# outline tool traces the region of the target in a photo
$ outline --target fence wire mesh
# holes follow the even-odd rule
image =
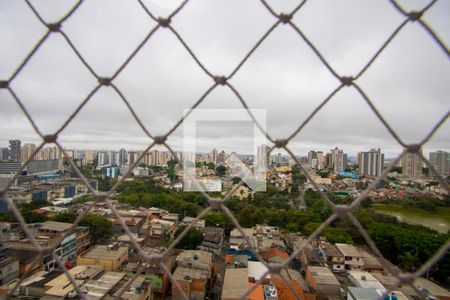
[[[81,54],[76,45],[64,31],[63,24],[75,14],[84,1],[80,0],[61,18],[55,22],[46,21],[32,3],[28,0],[24,0],[28,7],[43,26],[47,28],[45,33],[23,59],[10,76],[0,82],[0,89],[7,90],[42,141],[29,158],[0,193],[0,197],[4,197],[18,222],[35,248],[37,256],[32,264],[37,265],[41,255],[51,255],[73,284],[80,298],[86,299],[85,295],[72,274],[68,270],[54,251],[56,246],[41,246],[30,231],[23,217],[7,192],[27,165],[46,144],[55,144],[95,198],[94,202],[76,218],[71,229],[61,237],[60,241],[72,233],[86,214],[98,203],[105,203],[119,221],[123,230],[129,237],[132,245],[143,261],[159,265],[162,271],[168,275],[172,284],[184,299],[189,299],[162,259],[174,249],[196,222],[212,210],[222,211],[232,222],[242,235],[257,259],[267,267],[267,272],[239,299],[246,299],[255,288],[262,283],[265,276],[270,273],[278,274],[291,263],[306,246],[314,240],[335,220],[341,218],[348,218],[358,230],[374,253],[379,257],[384,268],[396,278],[396,283],[390,286],[385,294],[404,284],[411,286],[418,294],[424,296],[412,283],[417,278],[423,275],[450,250],[450,241],[446,242],[433,256],[414,273],[401,273],[387,262],[353,212],[368,195],[387,175],[390,170],[408,153],[417,153],[431,173],[438,174],[433,166],[419,151],[445,122],[449,116],[450,111],[445,112],[419,144],[406,144],[376,107],[370,97],[357,82],[403,29],[410,23],[417,22],[429,36],[431,41],[442,50],[444,57],[449,58],[449,50],[441,38],[426,22],[422,17],[437,1],[433,0],[420,11],[407,11],[394,0],[390,0],[393,9],[399,12],[404,18],[357,74],[350,76],[341,75],[325,58],[320,51],[293,20],[293,16],[299,12],[307,1],[300,2],[291,12],[278,14],[265,0],[259,1],[274,18],[274,23],[259,39],[232,71],[229,75],[218,75],[206,67],[173,25],[172,21],[177,15],[191,1],[185,0],[167,16],[159,17],[153,14],[141,0],[137,0],[146,15],[156,23],[138,45],[128,56],[114,73],[106,77],[100,75]],[[114,192],[150,150],[158,144],[169,150],[182,168],[182,163],[166,140],[205,99],[217,86],[224,86],[230,89],[258,127],[263,130],[249,110],[247,103],[240,93],[230,81],[259,47],[278,26],[289,26],[310,48],[326,68],[340,83],[287,138],[276,139],[267,132],[263,132],[272,144],[270,152],[277,148],[284,149],[319,192],[333,212],[283,264],[274,264],[265,262],[253,246],[232,212],[224,205],[244,181],[236,186],[222,198],[213,198],[204,191],[200,192],[209,204],[184,230],[162,254],[146,254],[112,203],[110,198]],[[405,149],[360,196],[349,205],[335,205],[310,177],[289,147],[290,141],[299,134],[315,115],[345,87],[354,89],[359,94],[397,143]],[[189,112],[171,127],[166,134],[159,136],[152,135],[138,116],[127,97],[113,81],[127,66],[144,46],[150,42],[155,32],[164,30],[176,37],[180,44],[205,74],[211,78],[211,85],[192,105]],[[58,136],[77,116],[80,111],[101,88],[110,88],[120,97],[139,126],[145,133],[151,142],[130,167],[128,172],[107,192],[100,192],[94,189],[58,141]],[[97,79],[98,83],[85,97],[54,134],[44,135],[36,124],[22,99],[10,85],[18,77],[36,53],[52,35],[60,35],[76,55],[83,66]],[[143,265],[117,294],[118,300],[145,269]],[[297,299],[301,299],[299,294],[284,277],[279,276]],[[8,295],[12,296],[19,286],[30,273],[26,272]],[[441,186],[449,193],[448,181],[438,175]],[[192,182],[200,187],[198,181],[191,177]]]

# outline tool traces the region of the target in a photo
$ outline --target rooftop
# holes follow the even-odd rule
[[[169,226],[173,226],[175,223],[171,221],[162,219],[153,219],[149,222],[152,224],[159,224]]]
[[[248,277],[250,278],[254,278],[256,282],[257,281],[261,278],[262,278],[264,274],[268,271],[268,268],[262,263],[258,261],[248,261]],[[270,279],[270,275],[271,274],[267,273],[264,278]]]
[[[178,221],[179,217],[179,214],[171,213],[169,213],[164,215],[163,214],[162,219],[166,220],[177,221]]]
[[[327,244],[323,244],[322,246],[326,256],[335,257],[344,257],[344,256],[338,249],[335,245],[330,244],[326,243]]]
[[[296,300],[298,296],[301,299],[305,299],[305,296],[303,290],[301,286],[298,281],[292,280],[287,280],[289,284],[294,290],[296,294],[297,295],[294,295],[285,282],[281,279],[279,275],[276,275],[272,276],[272,282],[275,286],[278,292],[279,299],[294,300]]]
[[[308,266],[307,271],[312,273],[311,274],[314,278],[316,280],[317,284],[324,285],[341,285],[335,276],[328,267],[312,266]]]
[[[372,255],[363,249],[359,249],[359,251],[361,254],[363,258],[364,262],[364,266],[367,267],[375,268],[379,268],[383,269],[383,267],[378,258]]]
[[[125,224],[125,225],[130,226],[135,226],[144,219],[137,217],[121,217],[121,218]],[[119,225],[121,224],[119,219],[117,218],[111,218],[110,221],[112,223],[115,225]]]
[[[380,299],[381,293],[377,292],[378,291],[372,288],[353,287],[349,287],[348,290],[348,294],[352,295],[354,299],[363,300],[376,300]]]
[[[64,273],[50,281],[46,283],[45,288],[46,288],[45,295],[50,296],[61,297],[63,298],[71,292],[75,290],[75,288],[68,277],[68,276]],[[74,278],[77,283],[79,284],[88,279],[94,277],[100,273],[103,272],[104,268],[100,266],[96,266],[90,265],[88,266],[82,265],[73,268],[68,271]]]
[[[20,285],[21,287],[25,286],[42,287],[48,282],[61,275],[64,272],[55,270],[50,272],[44,271],[40,271],[26,278]]]
[[[144,276],[139,276],[132,282],[128,289],[124,291],[120,298],[124,300],[138,300],[143,298],[141,294],[142,292],[148,290],[149,286],[153,287],[153,279],[150,279]],[[111,296],[117,297],[124,285],[128,283],[131,279],[131,276],[126,276],[115,286],[110,294],[114,294]]]
[[[190,224],[190,223],[194,222],[195,218],[187,216],[183,218],[182,222],[186,224]],[[203,220],[199,219],[199,221],[198,219],[194,225],[200,225],[204,227],[205,223],[205,220]]]
[[[252,228],[242,228],[243,231],[245,235],[246,236],[250,239],[252,239],[254,234],[255,234],[255,230]],[[230,233],[230,237],[238,238],[241,237],[241,238],[243,237],[241,233],[238,229],[233,229]]]
[[[352,245],[348,244],[344,244],[336,243],[335,245],[338,249],[344,256],[353,257],[362,257],[361,253]]]
[[[116,260],[125,255],[128,255],[128,248],[124,246],[118,247],[117,250],[109,249],[111,248],[107,245],[96,245],[91,249],[87,252],[81,255],[82,258],[100,259],[107,260]]]
[[[54,231],[63,232],[69,230],[73,225],[72,223],[68,223],[52,221],[44,221],[39,229],[39,230],[43,230]]]
[[[101,299],[115,286],[117,285],[122,278],[126,276],[126,273],[114,272],[107,272],[96,280],[92,279],[88,281],[85,285],[86,291],[86,298],[89,300]]]
[[[68,211],[68,208],[55,206],[45,206],[47,207],[42,207],[35,210],[35,211],[44,213],[47,212],[58,212],[56,213],[64,212]]]
[[[251,300],[263,300],[265,299],[263,285],[257,285],[255,289],[248,295],[248,299]],[[255,283],[248,282],[248,289],[251,289],[255,284]]]
[[[450,292],[436,284],[431,281],[421,277],[414,280],[413,285],[420,290],[426,289],[433,295],[437,297],[444,298],[449,298],[450,296]]]
[[[384,275],[380,273],[372,273],[372,275],[386,287],[388,287],[392,285],[397,283],[398,279],[396,277],[389,275]],[[399,290],[404,294],[410,297],[410,298],[417,297],[419,297],[418,296],[415,290],[409,285],[401,285],[403,286],[397,288],[397,290]]]
[[[289,255],[284,251],[280,249],[277,247],[273,247],[269,249],[260,253],[264,260],[277,263],[282,263],[287,260],[289,259]]]
[[[190,281],[193,279],[201,279],[205,280],[209,278],[209,271],[201,269],[192,268],[180,266],[178,266],[173,274],[173,276],[175,280],[186,281]]]
[[[239,268],[235,269],[233,268],[229,268],[225,270],[225,274],[223,286],[222,291],[222,298],[238,298],[244,294],[248,288],[248,272],[246,268]]]
[[[0,261],[0,268],[10,264],[18,260],[18,258],[16,257],[11,256],[7,256],[5,257],[1,260]]]
[[[181,266],[202,269],[207,270],[209,271],[212,265],[212,257],[213,257],[212,253],[206,251],[198,250],[186,250],[182,252],[181,252],[177,258],[177,263]]]
[[[363,271],[349,271],[348,276],[351,281],[357,286],[365,288],[372,288],[376,289],[380,291],[386,291],[385,287],[374,277],[371,273]]]
[[[17,257],[21,263],[32,263],[36,258],[37,251],[36,250],[26,249],[16,249],[10,248],[12,249],[6,249],[3,251],[6,255],[14,257]]]
[[[294,281],[298,282],[302,289],[303,290],[307,290],[307,285],[305,281],[299,271],[292,269],[283,268],[280,272],[280,276],[284,278],[285,280],[290,281]]]
[[[219,242],[223,239],[224,231],[222,228],[218,227],[205,227],[204,230],[204,241],[208,242],[221,243]]]

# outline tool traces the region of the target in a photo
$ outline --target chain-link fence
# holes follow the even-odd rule
[[[242,228],[230,210],[224,205],[240,186],[236,186],[222,198],[213,198],[204,192],[200,192],[209,204],[185,230],[175,240],[163,254],[149,255],[145,253],[110,201],[112,194],[149,150],[158,145],[165,146],[177,161],[177,156],[166,140],[183,122],[189,115],[184,116],[163,135],[153,136],[136,113],[128,98],[119,88],[114,81],[147,43],[151,43],[151,37],[158,31],[163,31],[174,36],[195,62],[211,80],[211,85],[193,104],[190,111],[196,109],[214,89],[220,86],[225,86],[233,93],[255,122],[257,122],[250,112],[247,103],[240,93],[230,81],[272,32],[279,26],[289,26],[307,44],[327,69],[340,83],[286,139],[276,139],[267,132],[263,132],[273,145],[270,151],[277,148],[284,149],[292,158],[318,191],[322,191],[304,169],[289,147],[290,142],[333,97],[346,87],[354,89],[364,100],[393,138],[405,149],[390,165],[394,167],[406,153],[417,153],[432,173],[438,174],[435,169],[419,150],[445,122],[449,115],[448,111],[436,123],[420,143],[411,145],[405,143],[375,106],[367,93],[355,82],[361,78],[386,48],[409,23],[417,22],[430,37],[430,41],[442,50],[447,59],[450,51],[436,32],[421,18],[437,1],[432,1],[420,11],[406,11],[395,0],[391,0],[392,9],[396,10],[404,16],[403,22],[393,31],[359,72],[352,76],[344,76],[338,73],[298,25],[292,21],[294,15],[300,11],[307,0],[302,1],[290,12],[278,14],[265,0],[260,1],[273,17],[274,23],[259,39],[237,65],[229,75],[216,74],[205,66],[171,23],[190,1],[184,1],[166,17],[155,16],[141,0],[137,0],[144,11],[156,24],[113,74],[107,77],[101,76],[81,54],[71,37],[64,32],[62,25],[77,12],[83,1],[79,1],[58,21],[49,23],[41,15],[29,0],[24,0],[37,19],[48,29],[8,78],[0,80],[0,89],[7,90],[42,140],[31,156],[10,181],[7,187],[0,191],[0,196],[5,198],[11,210],[29,239],[34,244],[37,255],[34,264],[39,264],[41,255],[51,255],[70,280],[81,298],[85,297],[74,277],[68,271],[58,256],[54,252],[54,246],[44,247],[38,244],[35,238],[28,228],[24,219],[14,203],[8,196],[7,192],[22,171],[44,145],[54,143],[63,154],[65,158],[69,157],[58,140],[58,136],[77,116],[80,111],[101,88],[111,88],[124,103],[138,124],[152,142],[130,167],[128,173],[112,187],[109,192],[99,192],[93,189],[74,162],[68,158],[69,163],[95,198],[95,202],[78,216],[72,227],[60,240],[72,233],[89,210],[97,203],[105,203],[111,210],[128,236],[137,253],[143,260],[153,264],[159,264],[161,270],[169,276],[171,282],[184,298],[189,299],[171,273],[161,259],[170,253],[198,220],[212,210],[219,210],[229,217],[234,225],[242,234],[257,259],[267,267],[265,274],[240,298],[245,300],[269,272],[279,274],[282,269],[287,267],[309,243],[318,237],[326,227],[339,218],[348,218],[359,231],[375,254],[381,258],[382,264],[398,281],[387,289],[391,291],[403,284],[409,284],[419,295],[421,294],[412,283],[417,278],[423,275],[447,253],[450,247],[450,241],[446,242],[425,264],[414,273],[400,273],[389,264],[356,217],[353,212],[366,197],[387,175],[391,168],[386,168],[378,178],[356,199],[348,206],[334,204],[325,193],[320,192],[321,196],[334,211],[290,256],[288,260],[281,264],[269,264],[264,261],[243,232]],[[57,131],[50,135],[44,135],[37,126],[22,99],[11,86],[12,82],[18,78],[26,65],[31,61],[38,50],[53,35],[60,35],[76,55],[82,65],[99,81]],[[146,267],[142,266],[131,279],[119,292],[119,298]],[[301,297],[282,275],[281,278],[297,299]],[[449,193],[449,187],[447,181],[439,175],[440,185]],[[12,295],[28,274],[24,274],[8,295]],[[189,178],[199,186],[195,178]]]

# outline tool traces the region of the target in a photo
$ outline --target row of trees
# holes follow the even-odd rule
[[[146,180],[136,179],[136,180],[125,182],[119,186],[118,190],[119,194],[117,198],[120,202],[125,203],[133,207],[137,207],[141,206],[146,207],[158,207],[167,210],[171,212],[194,217],[200,212],[202,207],[206,206],[205,198],[197,193],[179,193],[157,186],[151,180]]]
[[[28,203],[21,203],[16,205],[23,218],[26,223],[34,223],[46,221],[48,219],[44,215],[39,213],[35,212],[36,209],[47,206],[52,205],[51,203],[45,200],[39,199],[35,199]],[[0,212],[0,221],[5,222],[16,222],[16,219],[12,211],[6,211],[4,212]]]
[[[60,213],[49,219],[43,214],[35,212],[36,209],[52,204],[44,200],[32,200],[31,202],[18,205],[18,208],[22,215],[26,223],[40,223],[49,220],[61,222],[72,223],[76,220],[77,215],[72,211]],[[112,225],[107,218],[94,214],[88,214],[79,222],[80,226],[85,226],[90,228],[91,235],[93,243],[98,243],[107,241],[112,237],[113,231]],[[11,211],[10,211],[0,213],[0,221],[5,222],[18,222]]]
[[[109,220],[102,216],[95,214],[89,213],[80,221],[79,225],[89,227],[91,236],[91,240],[94,244],[107,242],[112,237],[113,233],[113,227]],[[51,218],[52,221],[62,222],[69,223],[74,223],[77,217],[75,213],[70,211],[61,213]]]

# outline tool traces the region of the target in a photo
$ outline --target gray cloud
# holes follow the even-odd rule
[[[448,83],[450,70],[447,56],[417,23],[409,23],[357,82],[396,131],[409,143],[418,142],[449,109],[450,90]],[[292,28],[281,24],[254,53],[230,81],[240,93],[250,107],[267,109],[268,131],[274,137],[286,138],[339,83],[329,72],[314,53]],[[164,134],[182,117],[183,109],[190,107],[213,83],[168,29],[161,29],[155,34],[114,81],[152,134]],[[340,75],[353,75],[359,72],[404,18],[386,1],[309,1],[292,19]],[[237,65],[275,20],[259,1],[226,1],[197,0],[189,2],[171,23],[204,65],[215,75],[228,75]],[[82,64],[61,36],[52,35],[13,82],[12,86],[44,133],[51,133],[58,128],[96,84],[96,80]],[[100,76],[111,76],[156,23],[144,13],[137,1],[114,1],[88,0],[62,27],[85,59]],[[401,150],[358,93],[351,88],[344,88],[327,104],[293,141],[291,147],[295,152],[303,153],[315,147],[324,150],[338,146],[351,153],[379,146],[392,156]],[[110,88],[102,88],[61,135],[61,140],[66,147],[117,149],[123,147],[142,150],[149,142],[117,95]],[[2,43],[0,50],[0,79],[8,78],[29,50],[46,31],[23,1],[0,2],[0,31]],[[6,145],[9,139],[20,138],[24,142],[39,141],[11,98],[3,89],[0,93],[0,145]],[[203,131],[200,143],[204,148],[212,147],[247,151],[248,146],[234,124],[223,124],[220,128],[212,127]],[[423,17],[445,42],[449,42],[450,30],[448,17],[449,1],[440,1]],[[206,108],[239,108],[243,106],[229,89],[220,86],[210,94],[199,107]],[[32,1],[47,22],[58,20],[74,2],[48,2]],[[449,149],[450,126],[447,122],[426,146],[426,150]],[[178,5],[179,1],[144,1],[155,16],[166,15]],[[297,5],[298,1],[270,1],[277,13],[289,11]],[[177,150],[181,148],[182,128],[178,128],[168,140]],[[428,1],[402,1],[407,10],[420,10]]]

